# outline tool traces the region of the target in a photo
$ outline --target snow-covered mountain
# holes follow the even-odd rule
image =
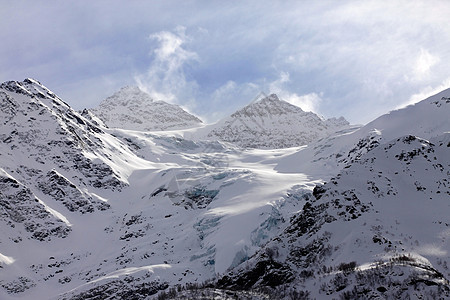
[[[185,111],[179,106],[162,101],[154,101],[148,94],[133,86],[127,86],[102,101],[98,107],[90,110],[96,115],[109,127],[127,129],[133,130],[150,131],[169,130],[187,128],[198,126],[203,122],[201,120]]]
[[[304,207],[289,220],[289,225],[251,258],[218,280],[214,286],[223,289],[245,290],[279,286],[286,297],[358,299],[362,298],[391,299],[407,298],[413,295],[423,299],[444,299],[450,296],[448,260],[450,247],[449,234],[450,218],[446,216],[450,208],[450,98],[450,88],[418,103],[382,116],[358,130],[351,132],[345,131],[300,149],[295,153],[281,158],[276,169],[281,172],[302,172],[310,174],[319,170],[336,174],[325,184],[316,186],[312,192],[303,195]]]
[[[356,298],[394,298],[412,296],[432,299],[449,297],[449,220],[450,120],[450,89],[414,105],[385,115],[361,128],[344,126],[339,130],[307,145],[284,149],[246,149],[216,140],[190,140],[182,137],[186,132],[153,132],[108,128],[90,111],[76,112],[38,81],[27,79],[22,82],[13,81],[0,84],[0,299],[174,299],[200,299],[200,294],[215,295],[216,299],[243,298],[253,299]],[[276,116],[276,108],[271,108],[271,115]]]
[[[85,299],[97,294],[119,298],[125,298],[132,293],[135,298],[143,299],[171,285],[202,281],[213,278],[252,254],[277,231],[280,217],[297,206],[295,197],[285,197],[285,190],[311,189],[314,183],[310,178],[302,184],[298,175],[288,174],[276,177],[270,161],[286,151],[252,152],[244,153],[237,148],[214,141],[195,142],[163,134],[104,128],[89,112],[77,113],[52,92],[35,80],[27,79],[22,82],[6,82],[0,86],[1,106],[0,152],[1,184],[0,199],[2,219],[0,242],[0,299],[7,299]]]
[[[401,137],[379,146],[349,165],[326,184],[316,186],[312,194],[303,195],[304,206],[301,211],[290,219],[289,224],[282,233],[271,240],[253,257],[217,281],[219,287],[244,290],[261,286],[280,286],[287,283],[290,292],[318,299],[326,297],[353,299],[367,298],[384,299],[399,299],[414,295],[418,298],[442,299],[450,296],[449,282],[450,272],[448,268],[450,242],[449,235],[450,184],[449,180],[450,160],[450,132],[427,141],[411,135]]]
[[[349,123],[342,117],[325,120],[312,112],[305,112],[299,107],[279,99],[276,94],[272,94],[252,103],[239,110],[215,124],[202,129],[203,137],[206,138],[219,140],[233,143],[242,147],[249,148],[269,149],[293,147],[309,144],[320,139],[328,136],[341,129],[349,127]]]
[[[30,297],[41,294],[38,298],[43,299],[55,294],[58,289],[54,287],[51,292],[43,282],[62,286],[73,279],[64,266],[73,265],[80,260],[91,256],[87,248],[77,251],[77,245],[96,244],[96,240],[90,241],[97,223],[99,215],[111,216],[112,211],[108,198],[108,193],[119,193],[129,185],[128,178],[133,167],[146,162],[134,155],[123,142],[106,133],[94,123],[77,113],[51,91],[34,79],[27,79],[22,82],[10,81],[0,85],[0,182],[0,212],[1,216],[0,255],[0,287],[0,298],[5,299],[11,295],[26,293]],[[72,268],[82,278],[91,273],[91,269],[82,264]]]

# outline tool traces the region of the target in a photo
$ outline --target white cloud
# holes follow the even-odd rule
[[[239,84],[232,80],[230,80],[212,92],[211,95],[206,96],[210,101],[213,106],[214,110],[208,112],[203,118],[210,122],[214,122],[232,113],[236,110],[250,103],[253,98],[259,93],[261,92],[261,86],[255,83],[249,82]]]
[[[229,97],[229,95],[235,92],[237,88],[237,86],[236,82],[230,80],[215,90],[212,94],[212,102],[217,104],[223,101],[224,97]]]
[[[318,113],[318,108],[320,104],[322,101],[321,94],[313,93],[308,94],[299,96],[295,93],[289,93],[285,94],[282,94],[282,99],[292,104],[300,107],[305,111],[310,111]]]
[[[179,25],[173,32],[163,31],[150,35],[150,40],[156,41],[159,45],[152,51],[153,59],[146,73],[135,76],[135,80],[140,88],[150,94],[153,98],[175,103],[179,103],[182,101],[184,105],[191,106],[194,104],[193,97],[198,87],[196,80],[187,80],[184,68],[188,65],[198,60],[197,53],[184,49],[183,46],[189,39],[185,32],[185,28]]]
[[[439,57],[432,55],[428,50],[421,48],[414,67],[414,72],[415,78],[420,79],[422,79],[430,75],[430,71],[433,66],[440,61]]]
[[[269,84],[270,93],[274,93],[278,95],[281,99],[286,101],[301,108],[305,111],[310,111],[318,113],[320,103],[322,102],[321,97],[324,95],[321,93],[317,94],[315,92],[303,95],[299,95],[296,93],[290,92],[286,89],[285,85],[290,82],[290,76],[288,72],[280,72],[279,78]]]
[[[450,88],[450,77],[446,79],[443,82],[437,86],[433,87],[432,86],[428,86],[424,88],[418,93],[412,95],[407,102],[405,102],[397,106],[395,109],[399,109],[416,103],[427,98],[440,92],[446,89]]]

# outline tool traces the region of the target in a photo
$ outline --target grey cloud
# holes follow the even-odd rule
[[[248,86],[257,87],[267,92],[271,83],[277,80],[282,72],[288,73],[290,80],[283,84],[283,92],[288,95],[320,95],[316,109],[326,116],[344,115],[354,122],[367,122],[378,115],[409,101],[413,96],[442,85],[448,77],[450,29],[447,25],[450,5],[447,1],[282,1],[247,1],[243,2],[187,1],[103,1],[52,2],[43,1],[3,1],[0,17],[0,38],[4,46],[0,47],[0,80],[22,79],[28,76],[33,76],[79,105],[94,105],[107,96],[109,92],[133,81],[135,75],[162,94],[174,96],[179,103],[187,105],[200,115],[241,107],[250,101]],[[160,60],[154,50],[159,49],[157,34],[163,32],[178,34],[174,29],[178,26],[185,26],[184,44],[180,47],[187,53],[196,53],[196,58],[187,59],[167,77],[169,66]],[[228,96],[217,91],[229,82],[235,82],[235,87]],[[83,98],[83,88],[89,90]]]

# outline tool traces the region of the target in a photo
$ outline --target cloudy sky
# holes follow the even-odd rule
[[[283,99],[327,117],[343,116],[353,123],[365,123],[388,111],[422,99],[426,96],[450,86],[450,1],[380,1],[166,1],[112,0],[44,1],[0,0],[0,81],[21,80],[27,77],[38,79],[75,108],[94,107],[102,100],[125,85],[138,85],[156,98],[179,104],[211,123],[252,101],[260,92],[277,94]]]

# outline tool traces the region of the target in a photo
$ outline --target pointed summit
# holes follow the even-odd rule
[[[252,102],[254,103],[262,101],[280,101],[279,97],[274,93],[271,94],[267,96],[265,93],[261,92],[257,98],[256,98],[257,100]]]
[[[261,100],[265,101],[263,100],[270,101],[280,101],[279,97],[275,94],[273,94],[275,93],[271,94],[263,99]]]
[[[281,101],[277,95],[273,93],[269,95],[265,94],[264,92],[260,92],[247,106],[250,106],[259,103],[268,103]]]
[[[64,111],[69,110],[70,106],[37,80],[29,78],[25,78],[22,82],[18,81],[7,81],[0,84],[0,89],[34,98],[40,99],[40,101],[49,107],[58,106],[59,111]]]
[[[279,99],[276,94],[272,94],[251,103],[240,110],[237,111],[230,116],[235,117],[239,117],[243,115],[251,115],[255,117],[260,117],[264,115],[270,118],[275,115],[296,114],[301,114],[306,113],[299,107],[291,104],[285,101]]]
[[[284,148],[305,145],[324,137],[350,124],[344,119],[338,119],[324,120],[312,112],[305,112],[299,107],[278,98],[275,93],[260,99],[256,98],[256,100],[214,125],[212,129],[207,135],[208,138],[216,138],[220,140],[234,143],[242,147],[249,148]]]
[[[136,86],[125,86],[101,103],[103,104],[109,102],[116,102],[116,104],[120,103],[126,106],[126,105],[141,104],[147,102],[154,102],[150,95],[146,93]]]
[[[203,122],[196,117],[190,114],[177,105],[167,103],[163,101],[154,101],[151,96],[135,86],[127,86],[122,88],[111,96],[106,99],[96,108],[90,110],[101,119],[108,127],[134,130],[151,131],[170,130],[188,128],[197,126]]]

